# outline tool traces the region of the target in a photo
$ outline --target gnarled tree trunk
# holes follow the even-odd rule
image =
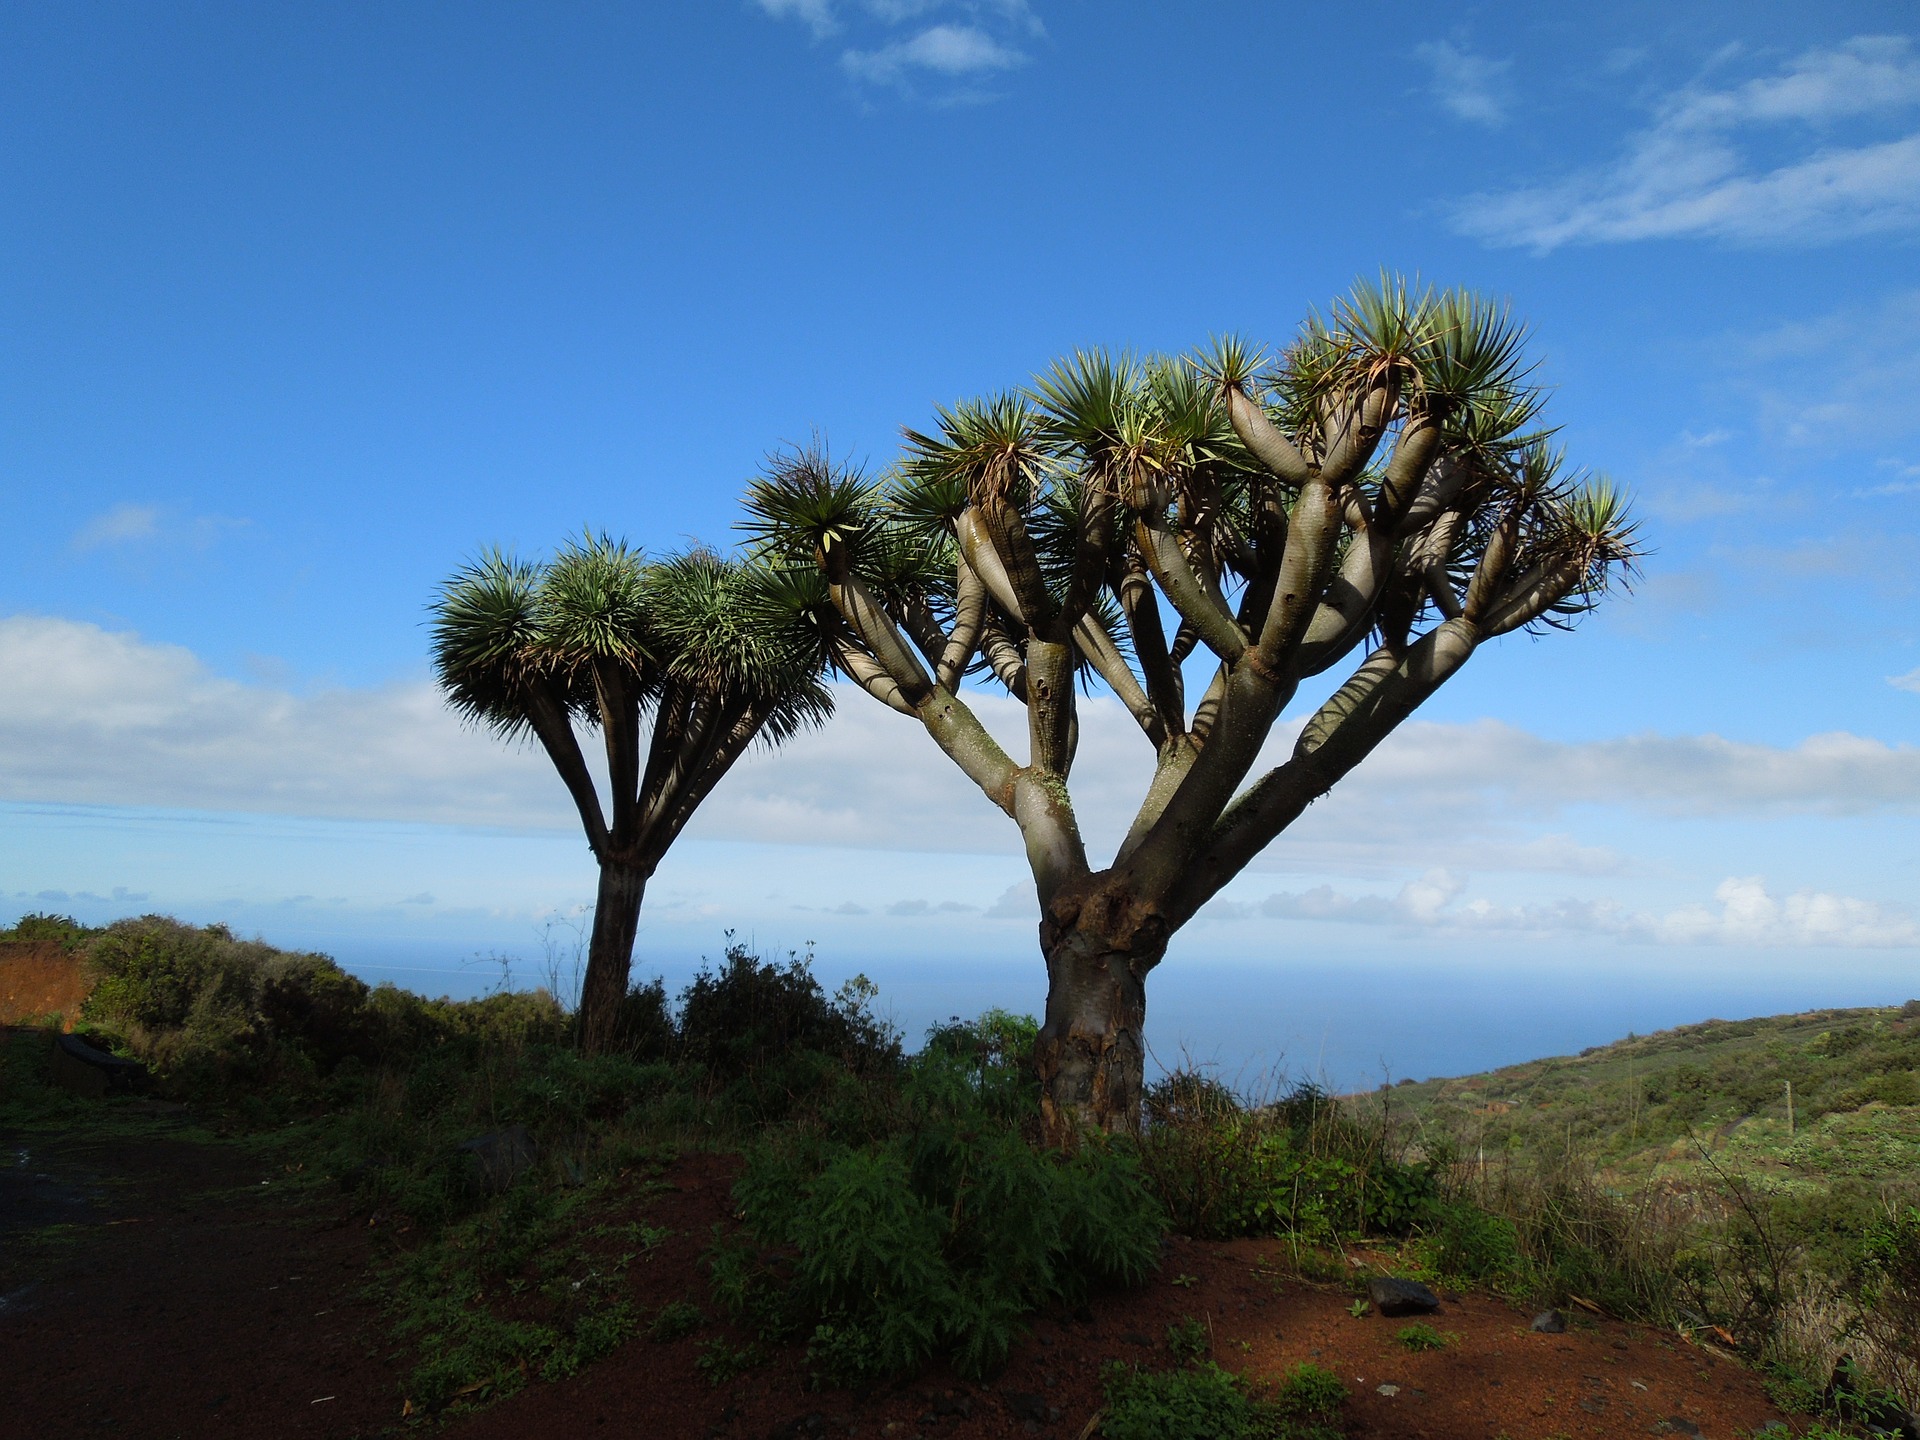
[[[615,857],[602,860],[595,913],[577,1021],[581,1048],[588,1053],[604,1052],[615,1041],[620,1011],[628,990],[632,950],[649,873],[643,868]]]
[[[1097,894],[1093,900],[1056,902],[1041,928],[1041,945],[1050,976],[1044,1021],[1036,1047],[1035,1063],[1041,1083],[1042,1129],[1049,1144],[1071,1150],[1088,1131],[1131,1134],[1138,1130],[1144,1082],[1145,977],[1166,953],[1165,927],[1120,896]]]

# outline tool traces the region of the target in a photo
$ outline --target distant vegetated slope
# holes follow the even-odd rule
[[[1447,1132],[1490,1159],[1506,1151],[1572,1147],[1623,1176],[1658,1176],[1701,1164],[1705,1156],[1752,1165],[1789,1184],[1795,1177],[1824,1184],[1843,1176],[1871,1180],[1920,1174],[1920,999],[1899,1007],[1825,1010],[1740,1021],[1713,1020],[1470,1076],[1402,1084],[1391,1091],[1391,1104],[1420,1119],[1442,1123]]]

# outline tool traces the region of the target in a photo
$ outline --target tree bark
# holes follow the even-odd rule
[[[1143,923],[1125,905],[1050,906],[1067,914],[1042,922],[1041,942],[1049,973],[1045,1020],[1037,1040],[1035,1062],[1041,1085],[1042,1127],[1047,1144],[1071,1151],[1088,1132],[1136,1134],[1139,1125],[1144,1079],[1145,976],[1165,953],[1165,933],[1152,916]]]
[[[613,858],[602,859],[597,899],[577,1022],[580,1046],[585,1053],[602,1053],[615,1043],[620,1011],[628,990],[632,954],[648,873],[632,863]]]

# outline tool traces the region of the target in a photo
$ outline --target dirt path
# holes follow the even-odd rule
[[[49,1144],[43,1137],[0,1133],[0,1432],[7,1435],[108,1434],[133,1440],[210,1436],[352,1437],[390,1429],[399,1418],[399,1384],[379,1342],[378,1316],[360,1295],[368,1257],[365,1234],[320,1210],[274,1197],[275,1176],[244,1148],[164,1137]]]

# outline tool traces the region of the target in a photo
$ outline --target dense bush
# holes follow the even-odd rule
[[[1403,1236],[1433,1218],[1440,1198],[1433,1168],[1398,1157],[1390,1130],[1360,1126],[1322,1090],[1310,1084],[1296,1086],[1272,1105],[1250,1109],[1219,1081],[1191,1071],[1174,1072],[1148,1088],[1141,1151],[1143,1170],[1176,1229],[1201,1238],[1223,1238],[1253,1234],[1292,1234],[1318,1242],[1366,1234]]]
[[[760,1124],[779,1120],[850,1080],[891,1070],[900,1060],[899,1038],[870,1011],[877,987],[858,975],[829,997],[812,973],[810,955],[790,954],[784,962],[767,961],[730,939],[718,968],[703,968],[682,994],[667,1050],[702,1071],[720,1090],[724,1102],[742,1120]],[[630,995],[629,1008],[643,1009],[652,1033],[660,1033],[651,997],[640,1008]]]
[[[752,1147],[735,1196],[747,1233],[709,1256],[716,1299],[771,1337],[805,1337],[811,1366],[823,1382],[861,1385],[916,1369],[937,1354],[949,1354],[962,1374],[981,1375],[1000,1365],[1028,1313],[1048,1302],[1077,1300],[1095,1286],[1138,1282],[1158,1259],[1161,1213],[1125,1150],[1090,1144],[1071,1157],[1037,1149],[1022,1135],[1032,1024],[993,1014],[975,1026],[938,1026],[895,1084],[865,1106],[842,1106]]]
[[[69,951],[100,931],[82,925],[71,917],[49,913],[35,912],[22,915],[12,928],[0,929],[0,942],[55,943]]]
[[[171,1091],[206,1096],[232,1089],[242,1098],[307,1098],[348,1059],[364,1066],[397,1064],[447,1044],[497,1049],[563,1040],[567,1016],[546,992],[501,993],[470,1001],[431,1000],[386,984],[372,989],[324,955],[280,950],[263,942],[238,939],[225,925],[194,927],[160,915],[120,921],[82,940],[86,961],[99,978],[82,1011],[86,1025],[155,1068]]]

